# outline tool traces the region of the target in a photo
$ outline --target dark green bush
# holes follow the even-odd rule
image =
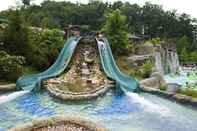
[[[0,78],[5,80],[14,81],[20,76],[23,74],[23,65],[25,62],[25,61],[24,57],[20,56],[12,56],[8,54],[4,51],[0,51]]]
[[[63,36],[61,31],[56,29],[50,30],[44,30],[37,28],[32,28],[32,45],[34,49],[32,52],[32,54],[27,60],[28,64],[38,69],[42,70],[48,68],[56,59],[59,54],[59,53],[63,46],[64,45],[64,41]]]
[[[165,91],[167,90],[167,86],[165,85],[161,85],[159,88],[160,90]]]
[[[121,54],[128,54],[128,50],[127,52],[126,48],[129,42],[128,35],[126,31],[126,16],[122,15],[120,10],[116,10],[109,13],[107,14],[106,19],[107,17],[106,22],[102,29],[105,32],[109,39],[111,46],[112,49],[114,54],[116,55]]]
[[[142,70],[141,74],[142,73],[141,75],[143,76],[141,77],[148,78],[152,72],[153,64],[149,59],[148,61],[147,61],[141,66]]]

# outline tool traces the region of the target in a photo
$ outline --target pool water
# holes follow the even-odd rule
[[[11,101],[2,103],[0,105],[0,131],[3,131],[22,123],[31,121],[36,118],[56,116],[57,115],[68,115],[78,116],[85,119],[95,122],[104,126],[111,131],[197,131],[197,110],[191,107],[187,107],[180,105],[176,103],[160,97],[153,95],[145,93],[141,93],[140,95],[132,93],[128,93],[125,95],[120,96],[116,95],[112,90],[104,96],[91,101],[71,102],[64,102],[49,96],[47,92],[43,92],[35,94],[31,93],[27,93]]]
[[[197,74],[193,72],[182,72],[184,71],[180,72],[180,75],[168,74],[164,76],[165,81],[168,83],[176,83],[180,85],[182,85],[182,87],[186,87],[187,86],[186,83],[187,83],[194,86],[191,87],[196,88],[197,88]]]

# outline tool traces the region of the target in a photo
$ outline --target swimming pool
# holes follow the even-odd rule
[[[35,94],[31,93],[26,93],[19,97],[11,101],[0,104],[0,131],[3,131],[22,123],[31,121],[36,118],[45,117],[49,117],[59,115],[72,115],[87,119],[100,124],[104,126],[111,131],[176,131],[197,131],[197,112],[195,108],[189,107],[185,107],[176,103],[160,97],[153,95],[145,93],[141,93],[140,95],[132,93],[128,93],[125,95],[119,96],[115,95],[113,91],[110,91],[104,96],[91,101],[71,102],[64,102],[60,100],[52,98],[47,92],[43,92]]]
[[[181,70],[179,75],[172,74],[168,74],[164,76],[165,81],[168,83],[176,83],[180,85],[184,88],[187,86],[187,82],[190,86],[191,84],[191,87],[197,89],[197,72],[191,71]]]

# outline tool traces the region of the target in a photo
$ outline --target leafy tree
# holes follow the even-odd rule
[[[154,46],[162,44],[161,43],[161,39],[159,38],[152,38],[154,39],[150,39],[152,40],[150,41]]]
[[[184,48],[186,52],[188,50],[189,50],[191,44],[191,40],[188,38],[190,37],[184,36],[180,38],[177,43],[177,49],[178,53],[181,53]]]
[[[22,2],[25,6],[29,6],[31,1],[33,0],[22,0]]]
[[[38,28],[32,28],[32,34],[31,38],[33,42],[32,43],[32,47],[35,49],[31,52],[34,54],[38,54],[37,55],[33,55],[28,59],[31,61],[30,65],[40,70],[46,69],[47,68],[51,65],[53,64],[53,63],[56,59],[59,54],[59,53],[63,46],[64,42],[62,32],[61,34],[60,30],[55,29],[51,30],[46,30],[48,29],[41,30]]]
[[[117,1],[113,3],[112,8],[114,10],[120,9],[123,5],[124,4],[120,1]]]
[[[23,20],[22,16],[21,16],[19,11],[17,9],[15,12],[14,10],[10,16],[9,17],[9,21],[10,19],[9,25],[5,32],[4,43],[4,47],[8,52],[9,53],[16,55],[28,56],[31,52],[32,51],[31,44],[31,40],[30,38],[31,32],[26,24]]]
[[[143,14],[142,12],[142,17],[144,32],[145,35],[149,35],[151,39],[152,38],[153,38],[161,36],[164,28],[165,23],[164,22],[162,18],[163,18],[162,16],[164,15],[164,11],[161,6],[154,4],[150,4],[152,3],[148,2],[143,6],[142,10]]]
[[[63,28],[68,25],[72,24],[73,25],[86,25],[90,26],[89,31],[96,31],[100,29],[104,23],[105,19],[104,14],[111,10],[113,11],[117,9],[121,10],[123,15],[127,16],[127,30],[129,33],[140,34],[144,34],[152,38],[160,37],[161,38],[180,38],[184,36],[184,35],[188,37],[193,41],[196,37],[195,32],[196,29],[195,24],[197,21],[187,14],[183,13],[184,14],[179,14],[174,10],[167,11],[163,10],[162,6],[154,4],[147,2],[144,6],[140,6],[137,4],[124,3],[120,1],[115,2],[112,4],[95,1],[87,4],[75,4],[68,2],[63,1],[59,2],[48,0],[43,1],[40,6],[35,5],[31,5],[30,4],[31,0],[22,0],[25,5],[30,5],[25,7],[20,9],[21,14],[24,14],[25,20],[29,22],[32,26],[50,28]],[[6,11],[2,11],[0,14],[6,16],[12,13],[11,9]],[[190,50],[195,49],[192,47],[197,47],[194,43]]]
[[[106,16],[107,18],[106,22],[102,29],[106,34],[109,37],[112,48],[112,49],[117,56],[117,53],[122,53],[122,50],[126,48],[127,44],[129,43],[128,40],[128,36],[126,30],[126,16],[122,15],[120,11],[121,10],[116,10],[112,12],[107,14]]]
[[[181,50],[181,52],[180,57],[181,61],[188,61],[189,57],[189,55],[185,47]]]
[[[9,55],[7,52],[0,50],[0,78],[5,80],[5,79],[10,81],[14,81],[20,76],[23,74],[23,65],[25,62],[25,58],[21,56],[19,56]]]
[[[126,17],[127,16],[128,27],[128,31],[132,33],[141,34],[142,34],[142,23],[141,19],[142,19],[141,7],[139,5],[135,4],[125,3],[124,6],[122,6],[120,10],[122,11],[122,15],[123,13]]]

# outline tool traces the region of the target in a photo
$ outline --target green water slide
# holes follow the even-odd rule
[[[97,39],[96,39],[98,46],[99,51],[102,65],[104,71],[108,77],[116,82],[116,88],[120,90],[120,91],[127,92],[127,91],[138,92],[139,90],[139,84],[137,80],[132,77],[129,76],[121,72],[118,67],[113,57],[112,52],[108,41],[105,37],[103,40],[104,40],[105,41],[100,41]],[[103,42],[103,44],[101,43],[99,42]],[[102,45],[104,46],[101,46]]]
[[[24,76],[23,76],[18,79],[16,84],[17,90],[24,90],[35,91],[39,91],[41,87],[42,80],[45,80],[49,78],[55,77],[59,75],[65,70],[69,63],[71,59],[73,53],[76,47],[78,42],[79,42],[81,38],[72,37],[68,39],[60,53],[54,64],[49,68],[45,71],[41,73],[32,75]]]

